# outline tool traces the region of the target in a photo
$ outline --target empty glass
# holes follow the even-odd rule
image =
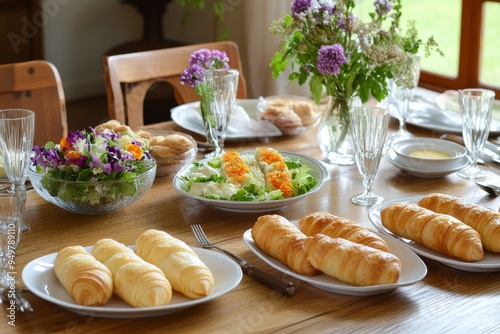
[[[492,115],[492,106],[495,95],[494,91],[483,89],[477,89],[474,88],[470,89],[458,90],[459,104],[462,120],[462,129],[464,141],[467,151],[469,162],[468,166],[461,170],[457,173],[460,177],[468,179],[478,179],[486,177],[486,173],[478,168],[477,161],[479,154],[482,150],[485,142],[488,137]]]
[[[22,293],[17,284],[16,276],[21,274],[16,267],[16,251],[21,231],[22,218],[24,210],[25,196],[25,192],[24,185],[12,188],[9,183],[0,183],[0,259],[1,263],[0,284],[0,297],[2,302],[7,302],[9,307],[12,305],[22,311],[32,311],[31,305],[22,297]]]
[[[18,188],[25,193],[25,182],[30,161],[30,157],[33,146],[35,114],[33,111],[22,109],[5,109],[0,111],[0,152],[7,177],[11,183],[11,188]],[[24,210],[24,202],[20,219],[23,220]],[[29,229],[29,225],[23,224],[23,230]]]
[[[0,150],[6,174],[10,182],[16,185],[25,183],[30,161],[30,157],[33,146],[34,130],[34,123],[35,115],[33,111],[22,109],[5,109],[0,111]]]
[[[383,108],[362,106],[350,109],[351,131],[355,148],[355,158],[358,169],[363,178],[364,192],[352,198],[352,201],[357,204],[368,206],[372,205],[382,200],[383,198],[373,193],[372,188],[373,182],[378,169],[385,142],[390,114],[388,110]]]
[[[418,85],[420,74],[420,54],[411,54],[408,59],[408,63],[410,79],[413,83],[413,87],[411,89],[399,86],[392,80],[389,81],[388,85],[391,92],[388,98],[388,107],[394,115],[399,120],[399,129],[389,137],[388,146],[389,146],[394,142],[401,139],[412,137],[412,135],[406,128],[406,120],[408,116],[410,103],[413,97],[414,91]]]
[[[208,157],[222,154],[228,124],[234,107],[237,91],[239,74],[238,70],[232,69],[215,69],[213,70],[207,70],[204,74],[204,82],[206,85],[206,96],[202,97],[207,100],[205,105],[209,108],[205,108],[203,117],[208,143],[213,143],[216,150],[206,155]]]

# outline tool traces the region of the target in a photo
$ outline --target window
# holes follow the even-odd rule
[[[500,37],[500,0],[402,0],[403,6],[403,16],[401,21],[403,25],[409,20],[415,20],[420,38],[425,39],[432,35],[445,53],[444,57],[434,54],[427,58],[422,56],[421,65],[422,71],[420,79],[420,86],[439,91],[472,87],[482,87],[494,90],[496,94],[496,98],[500,100],[500,60],[498,56],[500,43],[498,41]],[[374,0],[359,0],[356,9],[361,12],[371,11]]]

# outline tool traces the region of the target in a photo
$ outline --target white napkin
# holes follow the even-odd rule
[[[243,107],[236,105],[230,118],[226,134],[227,136],[248,137],[277,136],[281,135],[281,132],[271,123],[267,121],[259,121],[250,117]],[[203,128],[203,121],[200,112],[197,112],[192,116],[196,118],[196,122]]]

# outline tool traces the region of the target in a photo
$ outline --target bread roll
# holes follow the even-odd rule
[[[288,266],[294,271],[301,274],[312,276],[319,274],[319,270],[315,268],[309,263],[304,245],[304,240],[308,237],[297,229],[292,223],[282,216],[276,215],[265,215],[259,217],[252,229],[252,237],[257,246],[266,253],[282,262]]]
[[[181,293],[190,298],[199,298],[207,296],[212,290],[214,286],[214,278],[209,268],[203,263],[192,249],[186,244],[180,240],[173,237],[167,233],[162,231],[150,229],[141,234],[136,241],[136,252],[140,257],[161,269],[171,284],[173,289]]]
[[[327,274],[340,280],[358,286],[367,286],[385,284],[392,284],[397,282],[400,276],[402,266],[400,260],[393,254],[375,249],[364,245],[358,244],[342,238],[334,238],[321,234],[317,234],[312,237],[305,240],[305,247],[308,255],[307,258],[313,266]]]
[[[439,214],[414,204],[407,204],[397,203],[384,208],[381,212],[381,222],[388,230],[401,237],[410,239],[429,248],[448,256],[455,257],[469,262],[483,259],[484,253],[479,235],[475,230],[453,217],[447,215]]]
[[[92,252],[96,259],[102,262],[112,272],[115,293],[133,307],[149,307],[165,305],[170,302],[172,295],[172,289],[170,284],[160,269],[152,264],[145,261],[137,255],[129,248],[122,244],[112,239],[100,239],[94,246]]]
[[[438,213],[450,215],[461,221],[475,230],[479,233],[484,248],[489,251],[499,253],[500,251],[500,213],[484,207],[474,204],[468,202],[459,198],[448,195],[434,193],[423,197],[419,202],[419,206],[423,207]]]
[[[302,232],[308,236],[312,236],[318,234],[323,234],[333,238],[343,238],[350,241],[368,246],[387,252],[389,251],[388,247],[385,241],[377,235],[366,228],[353,221],[339,217],[327,212],[315,212],[303,217],[299,222],[299,227]]]
[[[69,246],[64,248],[58,253],[54,262],[54,271],[56,276],[63,286],[78,305],[89,306],[99,306],[105,304],[111,297],[113,293],[113,286],[112,275],[108,268],[98,261],[81,246]]]

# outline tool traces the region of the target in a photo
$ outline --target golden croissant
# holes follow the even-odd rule
[[[67,291],[77,304],[87,306],[99,306],[105,304],[111,297],[113,293],[113,286],[112,275],[108,268],[98,261],[81,246],[69,246],[62,249],[57,255],[54,262],[54,271],[56,276]]]
[[[500,213],[475,204],[469,203],[461,199],[449,195],[439,194],[430,194],[422,198],[418,204],[423,207],[438,213],[450,215],[468,225],[477,231],[481,237],[484,248],[492,252],[500,252]]]
[[[305,245],[308,255],[308,259],[312,265],[328,275],[357,286],[365,286],[396,283],[400,277],[402,265],[399,259],[393,254],[360,244],[341,238],[334,238],[321,234],[317,234],[305,240]]]
[[[366,245],[383,251],[388,252],[388,247],[385,241],[377,235],[366,228],[355,222],[344,218],[339,217],[327,212],[315,212],[303,217],[299,222],[299,227],[302,232],[308,236],[312,236],[316,234],[323,234],[333,238],[343,238],[353,242]]]
[[[162,231],[150,229],[141,234],[136,241],[136,251],[139,256],[161,269],[171,284],[173,289],[181,293],[190,298],[200,298],[208,295],[212,290],[214,286],[214,278],[209,268],[203,263],[192,249],[186,244],[180,240],[173,237],[167,233]]]
[[[304,245],[304,240],[308,237],[297,229],[292,223],[282,216],[276,215],[265,215],[259,217],[252,229],[252,237],[255,243],[261,250],[290,267],[294,271],[301,274],[312,276],[319,274],[321,272],[312,266],[307,259],[307,256]]]
[[[390,231],[399,236],[410,239],[429,248],[448,256],[455,257],[469,262],[483,259],[484,253],[479,235],[475,230],[453,217],[447,215],[439,214],[414,204],[407,204],[397,203],[384,208],[381,212],[381,223]]]
[[[160,269],[152,264],[145,261],[137,255],[129,248],[122,244],[112,239],[100,239],[94,246],[92,252],[96,259],[102,262],[112,272],[115,293],[126,302],[134,307],[148,307],[165,305],[170,302],[172,295],[172,289],[170,284]]]

